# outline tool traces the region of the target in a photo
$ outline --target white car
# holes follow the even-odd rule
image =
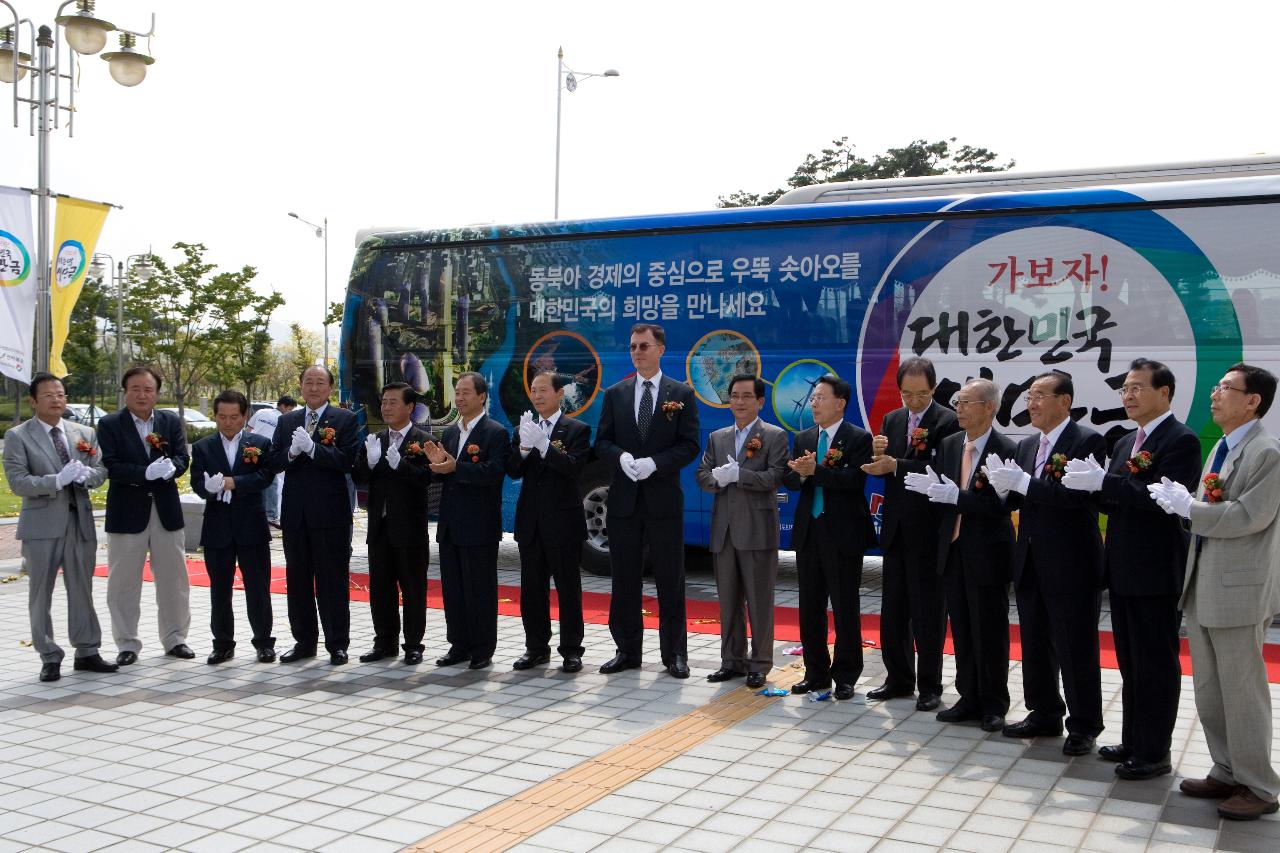
[[[93,426],[109,413],[99,407],[87,404],[67,403],[64,415],[68,420],[84,425]]]
[[[186,408],[184,411],[184,419],[187,426],[199,429],[213,429],[217,427],[216,422],[198,410],[193,408]],[[179,410],[175,407],[165,407],[160,410],[178,414]]]

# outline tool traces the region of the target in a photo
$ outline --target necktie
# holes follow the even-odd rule
[[[552,429],[552,423],[550,420],[544,419],[541,423],[543,429],[546,434],[550,436]]]
[[[960,480],[961,488],[968,489],[973,470],[974,457],[976,453],[976,443],[966,440]],[[952,542],[958,538],[960,531],[962,519],[958,511],[953,531]]]
[[[397,431],[391,431],[389,437],[390,447],[398,448],[403,436]]]
[[[1229,451],[1228,445],[1224,436],[1219,443],[1208,473],[1220,474],[1224,463]],[[1196,535],[1196,555],[1199,556],[1203,542],[1203,536]],[[1203,481],[1200,486],[1201,495],[1200,500],[1205,501],[1209,500],[1205,494]]]
[[[1140,451],[1142,446],[1145,441],[1146,435],[1145,430],[1141,427],[1139,427],[1136,434],[1136,438],[1132,453],[1135,457]]]
[[[67,446],[63,439],[62,432],[59,427],[53,427],[50,431],[50,435],[51,439],[59,458],[64,466],[71,462]]]
[[[637,420],[638,432],[642,443],[646,440],[653,412],[653,399],[652,390],[653,386],[651,381],[645,380],[643,384],[643,388]]]
[[[308,433],[313,433],[317,425],[319,417],[318,411],[308,410],[307,417],[307,422],[306,429]]]
[[[1036,460],[1034,476],[1038,477],[1042,477],[1044,472],[1044,466],[1048,459],[1050,446],[1048,436],[1042,434],[1040,441],[1040,445]]]
[[[812,506],[812,517],[817,518],[823,513],[824,507],[823,487],[817,486],[814,491],[814,496]],[[817,465],[822,465],[828,450],[828,435],[826,430],[820,430],[820,436],[817,449]]]
[[[919,415],[913,413],[909,420],[907,434],[908,449],[910,449],[913,436],[919,425],[920,417]]]

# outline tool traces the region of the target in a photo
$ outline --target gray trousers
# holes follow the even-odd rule
[[[138,534],[108,533],[108,580],[107,597],[115,643],[119,651],[139,652],[143,645],[138,637],[143,569],[149,552],[158,612],[159,637],[165,651],[185,642],[190,626],[189,585],[184,552],[185,537],[183,529],[165,530],[153,505],[147,529]]]
[[[721,638],[721,667],[732,670],[769,673],[773,664],[774,625],[774,594],[778,569],[778,553],[776,548],[760,550],[737,550],[727,543],[720,551],[712,553],[720,610]],[[751,626],[751,652],[747,655],[747,621]]]
[[[1225,628],[1207,628],[1197,622],[1193,598],[1187,602],[1185,613],[1188,639],[1192,657],[1195,703],[1214,765],[1208,775],[1221,782],[1246,786],[1264,801],[1276,801],[1280,791],[1280,779],[1270,761],[1272,741],[1272,708],[1263,650],[1269,618],[1257,625]]]
[[[67,528],[62,538],[23,540],[21,548],[29,576],[29,613],[33,646],[40,656],[42,663],[61,663],[65,654],[54,638],[51,611],[51,604],[59,568],[62,568],[68,603],[68,636],[76,651],[76,657],[88,657],[98,654],[101,641],[101,630],[94,606],[92,587],[96,542],[94,538],[86,539],[81,534],[76,513],[72,512],[67,515]]]

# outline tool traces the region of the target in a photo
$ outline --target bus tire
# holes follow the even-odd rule
[[[607,513],[607,500],[611,475],[609,467],[603,462],[595,462],[587,467],[580,482],[580,490],[587,527],[587,537],[582,550],[581,567],[590,574],[606,577],[611,576],[611,567],[608,542]]]

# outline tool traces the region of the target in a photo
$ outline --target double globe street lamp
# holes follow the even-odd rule
[[[116,377],[122,377],[124,373],[124,303],[127,281],[126,270],[144,284],[155,275],[155,269],[151,261],[152,254],[131,255],[124,262],[116,263],[109,253],[94,253],[88,272],[88,277],[102,283],[108,271],[113,271],[112,275],[115,286],[116,298]],[[117,409],[123,408],[123,389],[117,389]]]

